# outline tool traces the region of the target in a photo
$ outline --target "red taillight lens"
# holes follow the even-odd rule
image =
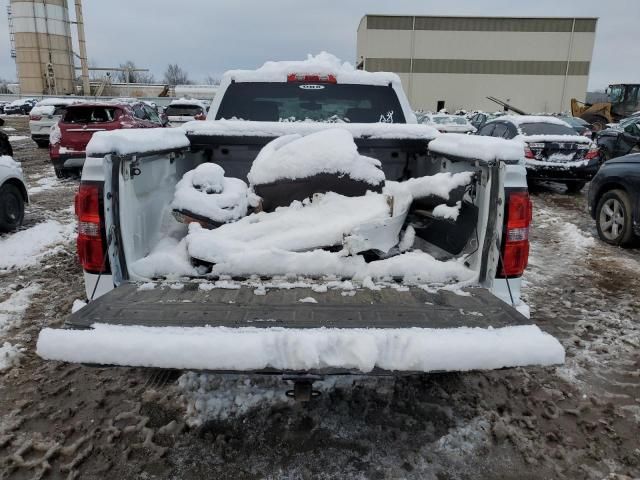
[[[532,218],[532,204],[527,189],[519,189],[507,191],[505,213],[506,211],[505,226],[502,245],[502,255],[500,269],[498,277],[505,278],[518,277],[522,275],[528,263],[529,245],[529,230]]]
[[[42,116],[38,115],[30,115],[30,120],[34,121],[38,121],[42,119]]]
[[[531,149],[530,147],[526,146],[524,148],[525,158],[531,159],[535,159],[535,155]]]
[[[599,154],[599,150],[597,146],[596,145],[592,145],[585,155],[584,159],[589,159],[589,160],[597,158]]]
[[[203,112],[196,114],[194,117],[195,120],[206,120],[206,116]]]
[[[287,76],[287,82],[303,82],[326,83],[337,83],[337,79],[335,75],[330,74],[326,75],[312,74],[300,74],[292,73]]]
[[[108,271],[107,264],[105,260],[105,243],[103,239],[103,229],[101,217],[100,202],[101,190],[98,184],[81,183],[75,198],[75,212],[78,218],[78,226],[77,249],[79,260],[83,267],[83,269],[92,273],[104,273]]]

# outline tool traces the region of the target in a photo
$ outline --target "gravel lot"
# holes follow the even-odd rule
[[[560,186],[548,185],[536,191],[532,251],[524,292],[539,325],[559,338],[567,350],[567,363],[561,368],[514,369],[484,373],[425,375],[395,379],[342,378],[317,384],[323,395],[306,407],[294,403],[283,396],[287,386],[280,380],[212,376],[119,368],[102,369],[42,361],[33,353],[38,332],[44,326],[60,326],[75,300],[84,298],[81,270],[75,262],[72,203],[77,180],[56,180],[45,149],[38,149],[29,138],[14,142],[15,157],[22,162],[32,194],[23,231],[49,220],[60,230],[61,241],[48,247],[49,255],[34,255],[32,265],[0,267],[0,316],[7,326],[0,330],[0,347],[23,351],[0,375],[0,478],[102,479],[301,478],[532,479],[536,478],[617,479],[640,477],[640,251],[622,250],[600,243],[586,208],[585,194],[568,196]],[[15,128],[11,135],[28,135],[27,117],[6,117],[5,127]]]

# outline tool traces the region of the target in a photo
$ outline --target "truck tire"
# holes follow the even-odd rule
[[[48,148],[49,144],[49,141],[47,140],[35,140],[36,144],[37,144],[38,148]]]
[[[593,126],[593,132],[598,132],[602,130],[607,128],[607,124],[609,121],[604,117],[600,115],[594,114],[587,114],[582,117],[582,119],[589,123]]]
[[[623,190],[616,189],[606,192],[599,200],[596,210],[596,224],[599,237],[608,244],[619,246],[630,246],[635,240],[632,227],[632,212],[631,203],[628,194]]]
[[[21,226],[24,218],[24,200],[21,192],[15,185],[9,184],[4,184],[0,189],[0,232],[9,232],[14,230]]]

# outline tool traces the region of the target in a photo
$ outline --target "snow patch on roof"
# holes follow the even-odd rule
[[[463,157],[476,159],[488,162],[498,161],[517,162],[523,161],[524,157],[524,143],[519,139],[509,140],[493,137],[450,133],[452,134],[442,135],[429,143],[429,150],[433,152],[456,157]]]
[[[68,97],[62,98],[46,98],[39,101],[36,105],[36,107],[47,106],[56,106],[69,105],[77,103],[83,103],[86,101],[82,98]]]
[[[144,129],[124,129],[109,131],[96,132],[92,137],[87,147],[86,151],[88,157],[94,156],[99,157],[109,153],[120,155],[126,155],[136,153],[168,150],[188,147],[190,144],[183,129],[161,128],[146,128]]]
[[[491,120],[489,121],[494,121],[499,120],[512,122],[514,125],[519,126],[523,124],[532,123],[543,123],[561,125],[571,127],[568,123],[558,118],[553,116],[533,115],[504,115]]]
[[[307,55],[307,60],[295,61],[268,61],[256,70],[232,70],[225,73],[222,80],[222,84],[232,79],[237,82],[286,82],[288,74],[317,75],[334,75],[338,83],[377,85],[400,84],[400,77],[394,73],[386,72],[369,72],[357,69],[348,62],[344,62],[334,55],[323,51],[316,55]]]

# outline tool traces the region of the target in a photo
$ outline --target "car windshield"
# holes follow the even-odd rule
[[[524,135],[575,135],[575,131],[567,125],[562,125],[554,123],[536,122],[534,123],[522,123],[519,127]]]
[[[303,121],[369,123],[406,123],[399,101],[393,89],[385,86],[349,84],[286,83],[251,82],[253,83],[232,83],[226,91],[215,119],[240,119],[258,121]]]
[[[109,122],[114,120],[118,109],[114,107],[82,107],[68,108],[63,118],[63,123],[98,123]]]
[[[167,116],[194,116],[200,113],[203,113],[203,108],[198,105],[169,105],[165,111]]]

